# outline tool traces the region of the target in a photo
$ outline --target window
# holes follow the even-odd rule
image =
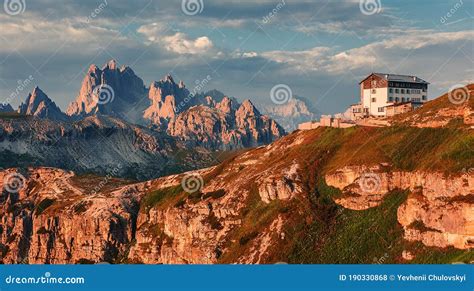
[[[389,102],[393,102],[393,97],[389,97]]]
[[[403,96],[401,99],[402,102],[405,102],[405,98]]]
[[[399,93],[399,89],[395,89],[395,93]]]
[[[385,108],[383,107],[379,107],[378,110],[378,112],[384,112],[385,110]]]
[[[405,89],[401,89],[401,94],[405,94]]]
[[[393,93],[393,89],[391,87],[389,90],[389,93]]]
[[[410,94],[410,89],[407,89],[406,92],[406,94]]]
[[[427,100],[427,96],[426,95],[422,95],[422,100]]]
[[[376,98],[372,98],[371,102],[376,102]]]
[[[376,89],[372,89],[372,94],[376,94]]]
[[[399,97],[396,97],[395,100],[395,102],[399,102]]]

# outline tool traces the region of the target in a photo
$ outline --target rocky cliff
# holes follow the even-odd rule
[[[96,114],[104,114],[120,118],[133,123],[141,123],[142,113],[147,106],[146,97],[147,91],[144,85],[143,80],[138,77],[130,67],[124,66],[119,68],[115,60],[111,60],[100,69],[95,65],[90,66],[87,73],[82,82],[81,88],[76,100],[71,103],[67,110],[67,114],[73,118],[78,119]]]
[[[207,166],[214,163],[213,156],[203,148],[188,148],[183,143],[168,135],[139,126],[132,125],[119,119],[100,115],[94,115],[77,122],[61,122],[31,117],[25,117],[10,119],[0,119],[0,155],[1,167],[48,166],[71,170],[80,173],[86,172],[105,175],[111,172],[116,176],[138,179],[147,179],[171,173]]]
[[[10,104],[6,104],[0,103],[0,113],[11,112],[13,112],[14,111]]]
[[[415,171],[411,172],[401,171],[390,171],[389,166],[381,167],[376,165],[372,167],[357,166],[344,168],[325,176],[328,185],[343,190],[343,195],[334,201],[348,209],[363,210],[380,205],[386,194],[397,189],[410,190],[408,198],[398,209],[398,220],[404,229],[404,236],[409,241],[422,241],[425,245],[443,247],[453,246],[462,249],[474,248],[474,175],[468,172],[451,175],[447,175],[441,172],[433,172]]]
[[[449,92],[437,98],[426,103],[419,109],[403,114],[396,116],[393,121],[396,124],[401,124],[420,127],[461,127],[474,128],[474,84],[470,84],[452,90]]]
[[[35,87],[32,92],[28,96],[25,102],[20,105],[18,111],[19,114],[33,116],[40,118],[42,118],[59,121],[64,121],[68,118],[52,100],[38,87]]]
[[[209,95],[206,100],[206,104],[193,107],[179,114],[176,118],[171,120],[168,129],[168,133],[194,145],[200,145],[212,149],[218,148],[227,150],[234,149],[258,146],[263,144],[267,144],[281,137],[285,134],[284,130],[274,121],[266,116],[261,114],[249,100],[246,100],[235,109],[230,98],[224,97],[221,102],[216,102]]]
[[[474,157],[468,150],[474,141],[468,130],[400,128],[357,128],[347,129],[322,128],[291,134],[269,145],[255,148],[233,156],[221,164],[213,167],[138,183],[114,178],[75,174],[64,170],[46,168],[8,169],[0,172],[0,188],[3,192],[0,201],[2,263],[95,263],[105,261],[115,263],[225,263],[371,263],[383,255],[384,263],[416,262],[439,263],[474,261],[472,252],[474,231],[473,173],[467,170]],[[428,136],[436,137],[437,143],[426,143],[415,152],[412,148]],[[406,139],[412,142],[410,151],[406,151]],[[372,139],[366,140],[360,138],[368,134]],[[383,155],[381,149],[392,149]],[[457,153],[465,149],[461,159]]]
[[[290,132],[296,129],[300,123],[302,123],[317,119],[320,114],[311,106],[309,101],[303,98],[299,97],[292,97],[287,103],[280,105],[270,105],[262,106],[262,111],[277,122],[288,132]]]

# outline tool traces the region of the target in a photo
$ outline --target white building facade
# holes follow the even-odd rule
[[[428,100],[428,85],[429,83],[415,76],[375,73],[373,73],[359,83],[361,100],[359,104],[355,104],[351,107],[354,118],[361,118],[370,116],[381,117],[387,116],[387,106],[391,106],[406,103],[411,103],[413,108],[419,107]]]

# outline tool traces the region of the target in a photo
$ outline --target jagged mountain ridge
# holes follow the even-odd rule
[[[322,127],[312,130],[294,132],[269,145],[257,147],[236,154],[217,166],[138,183],[115,178],[76,174],[67,171],[42,167],[23,169],[13,168],[0,171],[0,263],[98,263],[104,261],[114,263],[282,263],[474,263],[474,221],[474,173],[471,168],[474,163],[472,130],[460,125],[454,128],[423,128],[402,126],[384,127],[356,127],[345,129]],[[94,135],[94,130],[87,130],[93,124],[105,125],[119,120],[89,118],[77,133],[86,136]],[[37,135],[39,140],[47,140],[51,133],[47,128],[51,121],[30,117],[35,122],[42,122],[46,130]],[[9,121],[1,130],[10,132],[18,126]],[[227,100],[217,107],[232,108]],[[212,99],[208,97],[208,103],[216,106]],[[127,123],[118,126],[128,128]]]
[[[6,104],[0,103],[0,113],[13,112],[14,110],[11,106],[10,104]]]
[[[474,218],[469,210],[473,206],[474,174],[458,169],[472,164],[473,158],[458,160],[453,154],[460,148],[451,148],[432,143],[425,145],[423,159],[416,152],[406,153],[403,157],[374,155],[380,149],[375,141],[366,144],[359,136],[386,137],[384,146],[390,146],[398,151],[406,147],[406,141],[395,138],[401,133],[415,144],[434,136],[443,137],[440,142],[447,145],[466,138],[469,132],[461,130],[447,136],[446,129],[428,129],[398,128],[396,132],[389,128],[360,128],[346,129],[320,128],[312,131],[297,131],[269,145],[253,149],[233,157],[218,166],[140,183],[135,183],[114,179],[105,182],[99,190],[93,190],[104,181],[101,177],[83,176],[57,169],[44,168],[0,171],[0,187],[5,188],[6,177],[20,174],[25,177],[24,187],[15,195],[4,190],[0,199],[3,230],[0,235],[1,259],[2,263],[96,263],[105,261],[113,263],[190,264],[233,263],[372,263],[376,257],[384,255],[384,263],[444,263],[473,262],[474,232],[470,226]],[[191,175],[201,176],[203,183],[197,192],[190,194],[183,190],[181,182]],[[340,158],[358,153],[357,161]],[[367,153],[361,156],[359,148],[363,145]],[[363,182],[369,172],[372,181]],[[441,159],[431,164],[434,155]],[[378,189],[363,189],[378,184]],[[407,161],[415,161],[414,168],[410,165]]]
[[[24,115],[34,116],[40,118],[44,118],[52,120],[61,121],[66,121],[68,118],[52,100],[37,86],[36,86],[26,99],[26,101],[19,106],[18,113]]]
[[[233,102],[230,98],[224,97],[221,102],[215,102],[209,95],[206,100],[207,104],[194,106],[180,114],[174,119],[172,119],[168,127],[168,133],[194,145],[207,145],[208,148],[222,148],[228,150],[242,148],[252,147],[268,143],[281,137],[286,133],[276,122],[261,114],[249,100],[246,100],[235,109]]]
[[[321,114],[315,109],[313,107],[310,101],[306,99],[301,97],[294,96],[287,102],[280,105],[273,104],[271,105],[262,105],[262,111],[271,118],[280,124],[287,132],[291,132],[297,128],[299,124],[305,122],[317,119]]]
[[[12,167],[45,166],[56,167],[81,173],[93,173],[105,175],[113,171],[113,176],[137,179],[148,179],[171,173],[207,166],[215,162],[212,155],[204,148],[192,149],[187,147],[180,141],[165,134],[142,127],[133,125],[116,118],[100,115],[93,115],[73,123],[56,121],[28,116],[20,118],[8,119],[0,119],[0,156],[1,166],[5,168]]]
[[[205,146],[212,150],[222,150],[267,144],[286,134],[274,121],[259,113],[246,115],[247,121],[238,124],[234,121],[237,117],[231,115],[242,106],[233,98],[226,97],[223,93],[216,90],[212,90],[205,93],[195,92],[191,93],[185,86],[182,81],[176,83],[170,74],[161,80],[152,82],[149,89],[145,87],[142,80],[129,67],[123,66],[119,69],[116,61],[111,60],[100,69],[95,65],[91,65],[82,82],[80,91],[75,101],[71,102],[67,110],[67,115],[63,114],[55,104],[37,86],[27,99],[26,103],[21,106],[19,112],[23,114],[63,121],[77,121],[87,117],[99,114],[115,117],[131,123],[149,126],[154,129],[181,139],[198,146]],[[207,115],[209,110],[216,111],[215,116],[228,115],[221,120],[215,120],[211,121],[204,116],[198,118],[205,119],[209,122],[222,124],[228,122],[227,126],[223,126],[220,130],[211,130],[206,133],[213,142],[206,142],[194,134],[190,134],[203,124],[195,124],[188,116]],[[225,99],[232,100],[231,105],[233,111],[226,112],[210,103],[209,98],[214,102],[220,102]],[[193,142],[189,137],[198,137]],[[252,104],[252,110],[259,112]]]

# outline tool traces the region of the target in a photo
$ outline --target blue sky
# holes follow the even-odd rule
[[[362,0],[332,1],[328,0],[244,1],[187,0],[197,5],[196,14],[183,8],[183,1],[123,0],[81,1],[25,0],[4,0],[8,2],[18,1],[24,9],[16,15],[4,7],[0,12],[0,98],[18,106],[34,85],[39,85],[64,111],[77,94],[89,64],[102,65],[113,57],[121,64],[131,66],[147,85],[169,73],[192,88],[196,82],[211,75],[211,80],[205,89],[216,89],[242,100],[247,98],[262,103],[270,103],[269,91],[277,84],[287,84],[294,94],[308,98],[323,113],[342,112],[348,105],[358,100],[358,81],[373,71],[379,72],[416,75],[430,82],[429,97],[433,98],[458,84],[472,83],[474,78],[474,0],[429,0],[414,1]],[[12,93],[18,91],[18,83],[30,77],[34,80],[11,99]]]

